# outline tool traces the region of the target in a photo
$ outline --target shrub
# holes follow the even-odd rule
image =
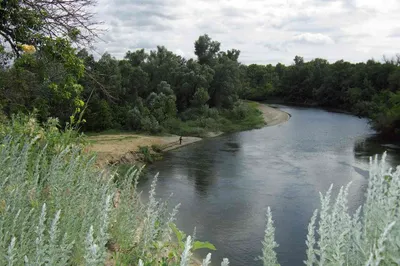
[[[162,145],[154,144],[152,145],[151,146],[151,147],[154,152],[161,153],[163,150],[161,146]]]
[[[231,112],[233,118],[236,119],[241,120],[239,119],[244,119],[246,116],[250,111],[247,105],[246,104],[239,101],[237,102],[236,102]]]
[[[117,173],[97,170],[94,166],[94,158],[82,154],[80,145],[71,145],[56,153],[50,149],[51,146],[34,141],[35,137],[6,134],[1,141],[0,150],[0,160],[2,164],[0,170],[0,265],[104,265],[106,260],[114,260],[117,264],[123,262],[130,264],[138,261],[139,257],[158,261],[165,253],[166,247],[165,243],[169,243],[171,230],[170,225],[174,220],[177,209],[169,213],[167,204],[155,200],[155,177],[148,203],[143,204],[136,190],[138,171],[132,168],[121,179],[118,187],[112,181]]]
[[[147,163],[153,163],[154,161],[153,155],[152,155],[150,150],[148,146],[139,146],[139,153],[143,155],[143,161]]]
[[[12,116],[10,120],[0,123],[0,139],[3,140],[8,136],[11,142],[15,144],[21,139],[30,140],[32,143],[31,148],[37,152],[41,149],[46,148],[49,158],[67,148],[77,147],[82,148],[85,143],[84,137],[71,127],[67,127],[64,131],[60,131],[59,127],[60,127],[58,119],[53,118],[49,118],[45,123],[41,124],[38,121],[35,114],[27,115],[17,114]]]
[[[385,161],[385,154],[380,162],[377,156],[370,162],[370,177],[366,194],[366,201],[354,214],[349,213],[347,200],[349,185],[342,187],[335,201],[331,203],[331,194],[332,186],[325,195],[320,194],[321,202],[321,211],[316,210],[310,221],[306,243],[307,247],[307,259],[304,263],[308,265],[395,265],[400,263],[400,219],[399,212],[400,168],[392,169],[387,167]],[[264,242],[263,261],[274,261],[275,254],[273,250],[276,246],[273,239],[272,219],[268,219],[266,235]],[[318,217],[318,225],[316,223]]]
[[[219,117],[219,113],[218,109],[214,108],[207,108],[206,111],[207,116],[211,118],[217,119]]]

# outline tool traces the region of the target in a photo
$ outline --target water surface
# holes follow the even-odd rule
[[[368,175],[368,156],[389,150],[389,162],[395,164],[400,161],[397,145],[385,143],[374,136],[366,120],[344,114],[329,112],[317,109],[280,106],[281,109],[293,115],[289,121],[277,126],[227,135],[205,140],[165,154],[165,159],[148,167],[147,172],[149,179],[140,185],[140,189],[148,190],[151,177],[160,172],[157,190],[157,196],[166,199],[173,193],[170,201],[172,205],[182,203],[176,225],[190,235],[195,226],[197,239],[210,241],[217,247],[218,251],[213,252],[212,258],[217,266],[224,256],[229,258],[231,265],[262,265],[260,261],[254,261],[261,253],[261,243],[265,226],[265,213],[267,206],[271,207],[276,228],[276,240],[280,245],[277,250],[278,259],[282,266],[301,265],[305,257],[305,239],[308,223],[314,209],[319,207],[319,191],[325,191],[334,183],[334,192],[351,181],[350,202],[352,210],[362,203]],[[206,252],[200,252],[200,256],[205,256]]]

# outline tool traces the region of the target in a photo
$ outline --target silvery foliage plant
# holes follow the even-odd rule
[[[400,167],[393,169],[386,165],[386,154],[385,153],[379,161],[378,156],[370,159],[369,180],[364,204],[351,214],[348,209],[347,197],[350,184],[341,188],[335,201],[331,197],[332,186],[325,194],[320,193],[321,210],[315,210],[308,227],[308,234],[306,240],[306,252],[307,258],[303,263],[308,266],[317,265],[400,265],[400,220],[399,216],[400,206]],[[274,240],[270,210],[267,214],[267,227],[263,244],[263,254],[262,259],[265,266],[277,264],[274,249],[277,245]]]
[[[166,202],[160,202],[155,199],[155,189],[157,178],[153,181],[148,202],[144,203],[137,190],[138,172],[133,169],[125,176],[119,187],[113,181],[115,173],[110,171],[95,169],[94,164],[95,158],[85,155],[80,147],[67,147],[54,155],[48,156],[48,146],[37,146],[34,139],[16,134],[8,134],[0,142],[0,265],[102,265],[111,260],[110,243],[116,242],[119,249],[129,250],[132,257],[151,256],[155,257],[159,255],[154,248],[155,244],[171,241],[169,224],[174,221],[177,211],[177,207],[170,212]]]

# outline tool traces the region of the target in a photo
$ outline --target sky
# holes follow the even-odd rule
[[[98,20],[103,22],[102,28],[106,29],[102,36],[102,40],[95,43],[95,49],[100,54],[107,52],[119,59],[124,57],[126,52],[142,48],[149,50],[155,49],[158,45],[163,45],[168,49],[186,58],[194,57],[194,42],[200,35],[208,34],[212,39],[221,42],[221,50],[238,49],[242,52],[239,59],[243,64],[274,64],[278,63],[291,64],[296,55],[302,56],[307,61],[317,58],[323,58],[332,62],[343,59],[352,62],[365,61],[369,59],[382,60],[384,55],[389,58],[400,52],[400,0],[340,0],[336,1],[326,0],[98,0],[98,4],[95,8]]]

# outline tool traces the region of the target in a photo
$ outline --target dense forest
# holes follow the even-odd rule
[[[334,63],[319,58],[306,63],[302,57],[296,56],[292,65],[246,65],[239,62],[240,51],[235,49],[221,51],[219,42],[211,39],[208,35],[201,36],[194,42],[195,59],[186,59],[173,53],[163,46],[148,52],[143,49],[128,51],[123,59],[117,59],[105,52],[98,60],[85,49],[77,49],[90,38],[66,23],[57,23],[57,14],[38,15],[32,10],[24,10],[12,1],[2,2],[0,33],[0,107],[4,116],[9,117],[13,114],[35,112],[40,121],[46,121],[48,117],[57,117],[62,124],[78,123],[84,131],[124,130],[149,132],[154,134],[166,132],[184,135],[204,135],[210,131],[221,131],[226,132],[254,128],[262,125],[262,119],[255,106],[240,99],[261,101],[275,99],[290,103],[327,107],[345,111],[370,118],[375,129],[387,137],[400,136],[400,57],[382,62],[372,60],[355,64],[341,60]],[[46,1],[27,2],[45,9]],[[77,19],[86,19],[85,14],[75,13]],[[74,4],[88,5],[91,1],[79,1]],[[53,21],[51,28],[47,21]],[[91,32],[89,27],[85,32]]]

